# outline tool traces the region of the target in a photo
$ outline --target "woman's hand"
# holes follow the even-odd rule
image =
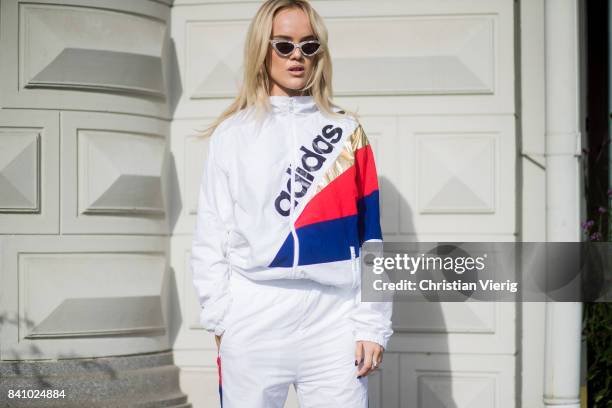
[[[215,338],[217,346],[218,351],[219,353],[220,347],[220,346],[222,338],[223,335],[220,336],[216,335],[215,334]]]
[[[359,368],[358,373],[357,371],[358,378],[369,374],[381,364],[384,351],[384,348],[376,342],[366,341],[357,341],[355,354],[356,364]]]

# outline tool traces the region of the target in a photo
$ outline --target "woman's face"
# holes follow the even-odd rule
[[[269,44],[268,57],[266,60],[266,66],[271,82],[269,93],[271,95],[290,96],[302,95],[299,90],[305,86],[314,65],[314,59],[317,56],[309,57],[302,56],[301,49],[296,47],[290,55],[286,57],[280,56]],[[305,12],[298,8],[286,8],[279,11],[274,18],[272,32],[272,39],[287,39],[297,43],[311,39],[316,39],[311,27],[309,19]],[[297,67],[301,67],[301,70],[296,70]]]

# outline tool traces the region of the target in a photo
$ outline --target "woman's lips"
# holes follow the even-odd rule
[[[302,67],[292,67],[287,70],[292,74],[296,75],[300,75],[304,72],[304,68]]]

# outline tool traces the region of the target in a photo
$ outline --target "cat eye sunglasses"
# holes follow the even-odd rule
[[[299,43],[295,43],[289,40],[283,39],[274,39],[270,41],[271,45],[280,56],[285,57],[289,56],[294,51],[296,47],[299,48],[303,55],[307,57],[311,57],[317,54],[321,49],[321,43],[317,40],[311,40],[303,41]]]

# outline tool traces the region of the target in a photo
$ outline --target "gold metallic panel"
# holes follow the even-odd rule
[[[365,134],[361,125],[358,125],[351,135],[345,139],[342,150],[334,162],[321,179],[317,185],[315,191],[315,195],[319,192],[331,182],[354,164],[355,160],[355,151],[369,144],[369,142]]]

